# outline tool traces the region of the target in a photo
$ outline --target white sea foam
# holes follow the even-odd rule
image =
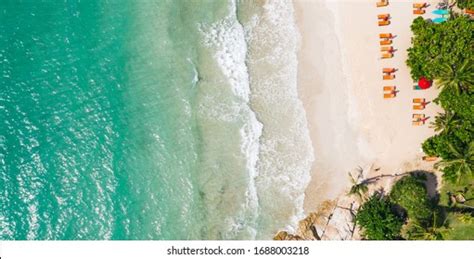
[[[271,238],[279,228],[295,225],[298,219],[303,217],[304,191],[310,179],[309,171],[314,158],[304,110],[297,91],[297,61],[296,54],[299,42],[299,36],[293,16],[293,5],[287,1],[269,1],[262,7],[251,1],[239,3],[239,9],[243,12],[247,11],[239,22],[236,12],[236,1],[230,1],[228,15],[221,20],[209,25],[201,24],[200,29],[203,35],[205,46],[210,50],[224,80],[219,80],[219,75],[203,72],[204,81],[199,84],[201,96],[199,103],[202,132],[211,132],[214,138],[222,137],[221,128],[227,128],[226,134],[219,144],[203,138],[208,152],[215,152],[220,148],[212,145],[226,145],[225,142],[234,137],[228,126],[238,127],[240,148],[238,156],[229,145],[225,155],[213,153],[219,157],[226,157],[225,167],[218,161],[204,163],[209,177],[217,174],[208,171],[221,170],[222,176],[239,182],[231,189],[225,180],[210,179],[202,186],[209,202],[224,202],[234,204],[238,209],[209,204],[208,210],[225,210],[224,215],[211,216],[211,220],[216,221],[220,217],[224,217],[223,225],[219,225],[221,238]],[[220,187],[227,192],[212,192]],[[228,86],[230,91],[232,97],[225,93]],[[226,190],[238,192],[231,196]],[[244,191],[245,199],[238,197]],[[233,157],[243,157],[233,162]]]
[[[27,239],[32,240],[37,236],[37,232],[39,227],[38,220],[38,211],[37,206],[39,205],[35,203],[28,206],[28,223],[29,227],[27,237]]]
[[[227,177],[234,180],[230,187],[228,182],[224,180],[218,182],[205,189],[207,197],[213,202],[218,201],[223,203],[225,207],[219,207],[221,215],[211,217],[212,224],[216,224],[216,221],[223,220],[218,236],[222,238],[255,238],[256,232],[255,227],[258,214],[258,199],[254,180],[257,174],[256,167],[259,151],[259,138],[262,132],[262,126],[249,106],[250,90],[248,72],[246,61],[247,48],[242,25],[238,21],[236,13],[237,7],[235,1],[230,1],[228,7],[228,15],[222,19],[210,25],[201,24],[200,29],[203,35],[205,45],[211,52],[216,63],[221,72],[217,75],[207,74],[212,76],[212,84],[203,83],[200,85],[203,96],[200,102],[199,110],[207,122],[205,126],[211,134],[210,138],[224,137],[220,143],[214,143],[220,146],[230,138],[239,138],[238,147],[231,147],[223,151],[228,154],[214,154],[218,157],[227,157],[225,166],[215,165],[223,161],[216,161],[207,163],[207,170],[211,168],[216,170],[215,174],[221,174],[220,177]],[[211,188],[226,189],[226,193],[216,193],[222,197],[208,197],[213,194]],[[204,141],[212,152],[222,147],[212,147],[212,141]],[[222,136],[222,129],[228,129]],[[216,127],[210,126],[214,124],[221,125]],[[214,92],[209,91],[217,86]],[[221,82],[220,73],[224,78]],[[230,92],[225,89],[230,86]],[[232,128],[236,129],[234,134]],[[233,194],[227,192],[238,192]],[[245,197],[235,197],[240,195]],[[217,219],[221,216],[225,218]],[[211,233],[211,238],[215,234]]]
[[[244,24],[249,51],[247,57],[250,74],[251,98],[251,106],[264,126],[264,130],[260,142],[261,146],[257,164],[258,176],[256,183],[261,211],[259,238],[269,238],[279,229],[286,225],[290,227],[295,226],[297,220],[303,217],[303,211],[304,191],[310,179],[310,170],[314,157],[305,114],[302,103],[298,98],[297,85],[297,53],[300,37],[295,23],[293,7],[291,1],[267,1],[259,14],[247,18]]]
[[[11,223],[6,219],[6,217],[1,214],[0,215],[0,239],[4,240],[8,239],[12,239],[13,235],[14,237],[14,232],[12,231],[10,227]],[[0,213],[2,213],[1,211]]]
[[[232,0],[229,6],[229,15],[222,20],[215,23],[205,29],[205,44],[216,49],[215,55],[214,56],[222,72],[227,78],[232,88],[233,93],[237,96],[248,102],[250,93],[248,73],[245,63],[247,48],[244,38],[244,31],[236,16],[236,4],[235,0]]]

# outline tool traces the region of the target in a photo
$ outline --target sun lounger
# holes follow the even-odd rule
[[[425,98],[413,98],[413,103],[420,104],[425,103]]]
[[[388,45],[392,44],[392,40],[382,40],[384,41],[380,41],[380,45]]]
[[[391,46],[382,46],[381,49],[381,51],[385,51],[392,52],[394,51],[394,48]]]
[[[390,24],[390,21],[388,20],[383,20],[378,22],[378,26],[386,26]]]
[[[415,98],[413,102],[413,109],[418,110],[420,110],[426,108],[426,106],[431,102],[426,102],[424,98]],[[416,100],[415,102],[415,99],[422,99],[420,100]]]
[[[383,68],[383,73],[392,73],[396,72],[396,69],[394,68]]]
[[[393,54],[389,52],[385,52],[387,53],[382,53],[381,58],[383,59],[392,58],[393,56]]]
[[[388,5],[388,0],[381,0],[380,2],[376,2],[376,6],[379,7],[384,7]]]
[[[425,109],[425,105],[419,104],[415,105],[413,105],[413,110],[424,110]]]
[[[466,9],[464,11],[465,13],[470,15],[474,15],[474,10]]]
[[[383,75],[383,80],[393,80],[395,77],[395,75],[391,74],[387,74],[389,75]]]
[[[379,36],[380,39],[389,39],[393,37],[394,36],[390,33],[380,33]]]
[[[387,99],[396,97],[396,94],[394,93],[387,93],[389,94],[385,93],[384,94],[384,99]]]
[[[415,120],[419,120],[425,118],[425,114],[412,114],[412,118]]]
[[[435,161],[439,158],[438,157],[434,156],[424,156],[423,155],[422,160],[427,161]]]
[[[420,126],[424,125],[424,121],[412,121],[412,125],[415,126]]]
[[[423,8],[427,6],[427,3],[413,3],[413,8],[419,8],[417,9]]]
[[[413,14],[420,15],[425,14],[425,10],[423,9],[415,9],[414,11],[413,9]]]
[[[384,92],[392,92],[396,91],[396,87],[394,86],[384,86],[383,89]]]
[[[381,14],[377,15],[378,20],[379,19],[386,20],[390,18],[390,14],[386,13],[387,14]]]
[[[412,121],[413,123],[417,122],[421,122],[423,125],[429,118],[430,117],[426,117],[425,114],[413,114],[412,117]]]

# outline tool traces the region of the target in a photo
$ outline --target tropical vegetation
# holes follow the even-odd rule
[[[471,17],[461,14],[454,10],[450,10],[449,20],[441,23],[434,23],[431,19],[416,18],[410,27],[413,33],[412,45],[408,50],[407,64],[410,68],[412,79],[416,82],[423,77],[431,81],[440,89],[438,97],[433,101],[442,107],[444,111],[440,113],[432,120],[431,125],[436,134],[423,142],[422,147],[426,155],[440,158],[434,167],[442,172],[443,181],[441,190],[430,197],[427,187],[427,176],[435,178],[432,174],[425,172],[408,173],[394,184],[388,196],[378,192],[369,197],[361,206],[356,214],[355,221],[361,229],[363,237],[370,239],[417,239],[428,240],[451,239],[474,239],[474,24]],[[355,178],[351,176],[353,184],[349,194],[357,195],[363,203],[368,191],[367,185],[371,182],[360,177]],[[457,0],[457,6],[462,9],[474,9],[474,0]],[[445,8],[451,8],[455,5],[445,3]]]
[[[407,64],[411,70],[411,76],[416,82],[421,76],[434,81],[434,85],[440,89],[439,96],[433,101],[443,108],[444,112],[437,115],[431,125],[436,133],[422,144],[423,151],[429,156],[435,156],[439,158],[434,168],[441,170],[443,174],[443,182],[439,197],[439,201],[426,195],[421,195],[424,189],[419,178],[403,178],[395,184],[390,194],[392,202],[400,204],[407,212],[409,218],[402,231],[402,236],[407,239],[474,239],[474,223],[472,219],[474,211],[474,72],[474,24],[470,16],[458,14],[451,10],[449,19],[445,22],[437,24],[428,19],[418,18],[414,20],[411,28],[413,32],[412,45],[408,50]],[[474,9],[474,0],[457,0],[458,8]],[[416,197],[404,196],[417,193]]]
[[[425,77],[429,79],[437,79],[446,78],[454,80],[462,79],[466,77],[465,73],[472,72],[472,63],[466,62],[473,59],[473,37],[472,33],[474,25],[469,17],[465,16],[457,16],[445,22],[437,24],[428,19],[426,20],[421,17],[416,18],[411,25],[411,29],[414,35],[412,39],[412,45],[408,50],[408,58],[407,63],[411,70],[411,75],[413,79],[417,80],[421,77]]]
[[[368,186],[369,182],[367,180],[363,179],[363,170],[360,168],[358,168],[358,173],[357,177],[355,177],[350,173],[349,172],[349,177],[352,185],[350,190],[348,194],[351,195],[356,195],[361,201],[364,200],[368,191]]]
[[[362,236],[366,239],[383,240],[403,239],[408,240],[432,240],[455,239],[474,239],[474,194],[471,184],[466,186],[466,182],[462,182],[464,188],[452,193],[446,198],[440,199],[437,193],[430,198],[427,186],[427,178],[437,179],[432,173],[416,171],[407,174],[396,182],[387,196],[382,192],[377,192],[368,198],[366,202],[362,204],[357,213],[355,219],[356,224],[360,227]],[[442,188],[453,189],[453,183],[449,183]],[[453,204],[461,197],[465,200],[458,204]],[[437,187],[435,182],[432,187]]]
[[[378,193],[371,196],[360,208],[356,216],[356,223],[363,229],[362,234],[366,239],[377,240],[393,240],[400,239],[400,232],[405,220],[396,213],[394,206],[389,200],[388,198]]]
[[[442,170],[445,179],[452,182],[459,182],[462,177],[472,177],[474,170],[474,33],[474,24],[469,17],[452,13],[452,17],[445,22],[437,24],[419,17],[415,19],[411,27],[414,34],[412,47],[408,49],[408,58],[407,63],[411,70],[411,76],[415,81],[422,77],[434,80],[436,86],[441,89],[440,94],[434,101],[444,109],[444,113],[438,114],[432,124],[437,134],[424,142],[422,146],[424,151],[427,155],[440,157],[441,161],[436,164],[436,168]]]
[[[472,10],[474,10],[474,0],[457,0],[457,4],[460,9],[464,9],[464,8]]]
[[[397,181],[392,188],[389,196],[392,202],[398,205],[401,209],[401,213],[406,214],[411,221],[414,221],[422,227],[428,226],[432,223],[433,211],[434,208],[433,203],[428,195],[427,189],[425,184],[426,176],[424,175],[411,174],[413,175],[406,176]]]
[[[410,240],[444,240],[448,232],[449,234],[449,228],[447,228],[446,220],[441,221],[438,219],[438,215],[435,211],[433,214],[432,221],[429,225],[424,226],[414,221],[407,224],[404,229],[402,235],[405,239]]]

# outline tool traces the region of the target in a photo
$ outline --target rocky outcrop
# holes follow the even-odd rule
[[[311,213],[305,218],[299,222],[297,230],[295,234],[291,234],[285,231],[280,231],[274,238],[274,240],[346,240],[359,239],[358,231],[354,222],[355,218],[355,212],[358,206],[357,202],[349,197],[345,196],[337,200],[326,201],[321,204],[316,212]]]
[[[335,200],[329,200],[322,203],[315,212],[311,213],[305,218],[298,223],[297,230],[293,234],[285,231],[281,231],[273,238],[276,240],[361,240],[360,231],[355,223],[355,216],[360,205],[360,200],[371,196],[374,192],[383,193],[390,190],[393,185],[399,178],[412,173],[420,173],[425,174],[432,169],[432,164],[427,164],[422,167],[417,163],[416,168],[423,168],[414,170],[411,165],[407,166],[402,170],[397,170],[405,173],[400,173],[396,172],[392,174],[381,173],[375,174],[380,168],[374,168],[372,164],[365,169],[359,168],[356,170],[359,176],[354,178],[354,183],[359,184],[363,182],[367,185],[368,189],[362,196],[352,195],[348,195],[350,188],[343,193]],[[427,174],[427,184],[428,192],[435,194],[440,187],[438,184],[441,174],[435,170],[435,175]],[[467,200],[461,195],[450,194],[451,203],[461,203]],[[367,179],[366,175],[371,175]]]
[[[277,235],[272,239],[277,240],[304,240],[303,238],[297,235],[289,234],[289,233],[285,231],[281,231],[277,233]]]

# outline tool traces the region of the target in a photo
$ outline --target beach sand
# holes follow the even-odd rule
[[[327,199],[333,199],[345,192],[349,184],[348,172],[360,167],[365,169],[365,176],[369,177],[382,174],[397,174],[416,169],[431,169],[433,164],[422,160],[421,143],[435,132],[428,125],[441,109],[431,102],[424,110],[418,112],[430,117],[424,126],[412,126],[412,114],[417,112],[412,110],[412,98],[423,98],[430,102],[437,96],[438,91],[434,86],[427,90],[413,90],[414,83],[405,62],[411,38],[410,24],[417,16],[412,13],[412,1],[391,1],[387,7],[377,8],[374,1],[360,0],[333,1],[311,0],[295,0],[296,19],[301,33],[301,48],[299,53],[298,76],[299,94],[306,110],[316,159],[312,169],[312,180],[306,191],[305,208],[307,212],[315,209],[320,202]],[[391,33],[396,35],[392,45],[396,50],[392,59],[380,59],[379,33]],[[393,67],[397,69],[395,81],[382,81],[382,67]],[[395,85],[399,91],[394,99],[383,99],[383,85]],[[377,26],[377,14],[391,13],[391,24],[383,27]],[[431,0],[431,5],[423,17],[428,18],[436,3]]]

